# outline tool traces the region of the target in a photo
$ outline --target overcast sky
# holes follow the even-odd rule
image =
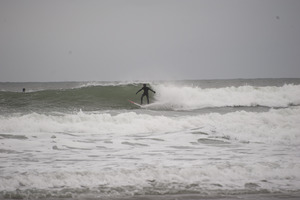
[[[291,77],[300,78],[300,0],[294,0],[0,0],[0,82],[9,81],[94,81],[137,80],[202,79],[259,78],[286,78]]]

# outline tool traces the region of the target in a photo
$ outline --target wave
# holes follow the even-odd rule
[[[34,137],[41,133],[50,134],[49,137],[53,134],[70,134],[74,136],[80,136],[83,134],[93,134],[98,135],[107,134],[119,136],[124,135],[159,135],[163,133],[189,131],[194,132],[203,132],[218,137],[222,137],[239,141],[256,142],[294,144],[300,144],[299,130],[300,128],[300,107],[277,109],[259,113],[254,112],[238,111],[225,114],[213,113],[208,114],[191,116],[187,115],[179,116],[167,116],[144,114],[139,114],[135,112],[124,112],[119,114],[105,113],[98,113],[80,112],[72,114],[58,114],[50,115],[34,113],[24,115],[4,116],[0,116],[0,133],[5,133],[0,136],[4,138],[9,137],[17,137],[23,139],[30,137]],[[17,135],[21,133],[26,135]]]
[[[93,171],[70,172],[66,171],[40,172],[30,172],[17,175],[13,174],[3,178],[3,193],[0,189],[0,198],[9,199],[66,199],[143,199],[143,195],[149,195],[147,199],[165,199],[166,195],[171,195],[169,199],[174,199],[175,195],[194,194],[190,199],[228,199],[223,197],[234,195],[275,193],[286,192],[277,188],[272,188],[267,181],[261,181],[258,183],[253,183],[253,178],[261,179],[276,176],[282,183],[275,182],[279,185],[285,184],[294,189],[287,190],[289,194],[295,191],[299,191],[297,187],[297,183],[291,183],[284,177],[292,177],[297,174],[298,166],[285,166],[280,172],[274,175],[272,166],[268,166],[261,163],[252,168],[256,173],[243,169],[237,164],[233,164],[226,166],[219,166],[187,167],[183,168],[179,167],[163,167],[158,164],[149,166],[145,168],[129,169],[121,169],[115,168]],[[240,180],[239,177],[248,177],[250,180]],[[202,195],[202,198],[195,198],[197,194]],[[178,198],[182,200],[187,198]]]
[[[287,84],[282,86],[268,86],[262,87],[246,86],[215,88],[202,88],[198,86],[182,86],[178,85],[153,83],[151,87],[156,91],[155,95],[150,92],[150,102],[153,103],[144,107],[148,109],[169,110],[191,110],[207,108],[232,107],[251,107],[255,106],[276,107],[287,107],[291,105],[300,105],[300,85]],[[9,92],[5,91],[0,92],[0,109],[5,110],[15,111],[22,110],[34,111],[43,110],[57,111],[66,110],[77,111],[81,109],[88,111],[119,109],[133,109],[137,108],[126,100],[130,99],[139,103],[141,94],[135,95],[136,91],[140,89],[143,85],[136,83],[114,83],[112,84],[108,83],[102,84],[86,83],[70,89],[56,89],[37,91],[26,93]]]
[[[13,92],[18,93],[22,92],[22,89],[25,88],[27,93],[28,93],[51,90],[61,90],[76,89],[88,87],[99,86],[117,86],[136,85],[140,85],[145,83],[150,84],[150,82],[132,81],[111,81],[113,82],[107,81],[91,81],[89,82],[34,82],[24,83],[20,82],[6,83],[0,82],[0,91],[3,92]]]
[[[176,110],[188,110],[219,107],[252,107],[256,106],[273,107],[277,108],[300,104],[300,85],[287,84],[280,87],[272,86],[261,87],[247,86],[217,88],[207,88],[203,89],[199,87],[186,87],[188,86],[181,87],[169,85],[158,85],[154,88],[158,91],[155,97],[156,101],[151,107],[171,109]]]
[[[86,84],[88,85],[79,85],[78,87],[66,89],[59,89],[35,91],[26,93],[8,92],[0,92],[0,109],[2,106],[2,110],[6,109],[19,111],[20,110],[25,110],[32,111],[36,112],[45,110],[46,111],[67,111],[65,110],[74,111],[85,110],[89,111],[113,109],[129,109],[133,106],[129,104],[127,100],[135,96],[135,92],[141,87],[133,84],[115,85],[108,84],[106,85],[93,85]]]
[[[205,194],[241,194],[265,191],[271,192],[292,191],[299,191],[299,163],[296,158],[300,141],[300,107],[273,109],[267,112],[256,113],[240,111],[224,114],[213,113],[193,116],[165,116],[125,112],[121,114],[80,112],[72,114],[62,114],[50,115],[33,113],[25,115],[17,115],[8,117],[0,116],[0,136],[1,146],[0,151],[3,155],[3,172],[0,176],[0,194],[5,198],[19,197],[23,198],[62,197],[72,198],[72,195],[91,194],[95,196],[104,195],[110,197],[114,195],[125,196],[139,195],[196,193]],[[265,155],[269,155],[266,160]]]

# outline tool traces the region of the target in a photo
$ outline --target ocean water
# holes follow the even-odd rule
[[[135,94],[142,86],[142,82],[69,82],[47,83],[0,83],[0,199],[159,199],[300,199],[300,79],[243,79],[239,80],[152,81],[146,82],[157,94],[150,93],[150,104],[141,108],[129,102],[128,99],[139,103],[141,94]],[[22,93],[22,88],[26,88],[26,92]]]

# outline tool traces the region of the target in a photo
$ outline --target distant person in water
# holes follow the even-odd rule
[[[149,90],[153,92],[153,93],[157,93],[151,89],[150,88],[145,85],[147,84],[143,84],[143,87],[138,91],[135,93],[137,94],[141,91],[143,90],[143,93],[141,97],[141,104],[143,104],[143,99],[145,95],[147,98],[147,102],[149,105],[149,96],[148,92]]]
[[[27,90],[24,88],[21,90],[24,92]]]

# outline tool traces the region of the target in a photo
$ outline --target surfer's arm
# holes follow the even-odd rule
[[[153,92],[153,93],[157,93],[155,91],[149,88],[149,90]]]
[[[142,88],[135,93],[137,94],[144,88]]]

